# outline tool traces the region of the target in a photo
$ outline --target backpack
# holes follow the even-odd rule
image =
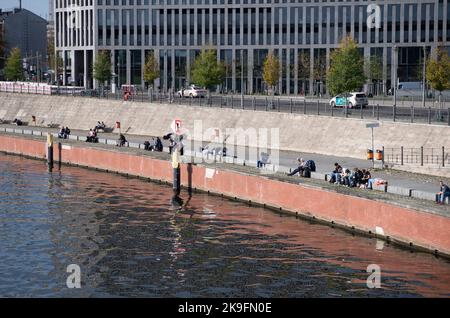
[[[314,161],[312,160],[308,160],[305,164],[306,168],[307,166],[311,172],[316,172],[316,165]]]

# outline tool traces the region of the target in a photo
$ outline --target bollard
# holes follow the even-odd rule
[[[58,169],[61,170],[62,160],[62,143],[59,142],[58,145]]]
[[[431,124],[431,107],[429,107],[428,110],[428,124]]]
[[[265,100],[266,112],[268,111],[268,99],[266,96]]]
[[[320,102],[321,101],[317,100],[317,114],[319,117],[320,113]]]
[[[331,117],[334,117],[334,108],[331,104]]]
[[[53,136],[51,133],[47,133],[47,162],[49,170],[50,171],[52,170],[54,165],[53,150]]]
[[[281,106],[280,99],[279,97],[277,102],[278,104],[278,112],[282,111],[281,110]]]
[[[172,153],[172,158],[173,178],[173,191],[175,196],[179,196],[181,192],[181,178],[180,159],[179,157],[180,153],[178,149]]]
[[[405,165],[404,164],[404,148],[405,147],[401,146],[401,166]]]
[[[254,96],[252,100],[253,104],[253,108],[256,112],[256,99]]]
[[[376,108],[377,112],[377,120],[381,119],[380,118],[380,110],[379,105],[378,103]]]
[[[303,112],[305,116],[306,114],[306,100],[305,98],[303,105]]]
[[[442,150],[442,167],[445,167],[445,148],[443,145]]]
[[[234,100],[232,95],[231,98],[231,108],[234,109]]]
[[[393,107],[393,122],[396,122],[396,115],[397,111],[396,106],[395,104]]]
[[[360,108],[360,119],[363,119],[363,105],[361,105]]]
[[[291,97],[290,102],[290,112],[292,115],[293,111],[293,101]]]
[[[414,123],[415,117],[415,111],[414,106],[411,106],[411,123]]]
[[[420,158],[421,162],[421,166],[425,165],[424,164],[424,148],[425,147],[421,146],[421,156]]]

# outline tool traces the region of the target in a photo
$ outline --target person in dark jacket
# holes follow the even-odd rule
[[[449,198],[450,201],[450,187],[447,185],[442,181],[440,181],[440,190],[436,195],[436,203],[440,204],[444,204],[446,199]]]
[[[122,147],[124,147],[127,142],[127,141],[124,135],[122,134],[120,134],[117,144],[117,146]]]

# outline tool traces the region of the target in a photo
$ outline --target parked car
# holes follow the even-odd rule
[[[348,104],[348,108],[364,108],[368,106],[368,99],[367,95],[363,92],[353,92],[351,93],[341,94],[334,97],[330,100],[330,106],[333,107],[343,107],[345,108]]]
[[[200,98],[204,98],[208,95],[208,91],[195,85],[191,85],[181,90],[176,93],[178,97],[183,97]]]

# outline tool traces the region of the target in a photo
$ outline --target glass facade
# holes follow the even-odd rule
[[[349,34],[357,41],[366,60],[376,53],[383,61],[383,82],[385,87],[389,87],[392,76],[392,47],[399,46],[399,78],[403,81],[418,79],[420,53],[424,45],[432,50],[442,43],[449,47],[450,35],[450,0],[419,0],[414,2],[395,0],[379,3],[380,28],[369,28],[366,22],[369,16],[368,5],[375,2],[355,0],[55,0],[55,23],[57,50],[70,51],[84,49],[93,51],[110,50],[114,57],[121,57],[122,62],[120,71],[121,83],[143,84],[142,71],[146,51],[154,50],[161,63],[160,89],[165,90],[178,88],[189,83],[189,70],[193,55],[207,45],[218,50],[218,57],[227,64],[227,77],[218,89],[225,91],[256,93],[265,91],[262,75],[262,60],[268,51],[274,51],[281,59],[282,73],[278,90],[284,94],[323,94],[327,91],[324,71],[329,65],[330,54],[344,36]],[[67,9],[72,7],[83,22],[73,29],[67,23],[71,11]],[[116,59],[114,69],[118,68]]]

